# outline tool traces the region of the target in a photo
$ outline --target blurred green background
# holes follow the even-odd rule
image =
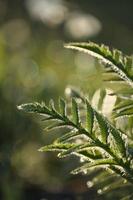
[[[0,187],[0,199],[4,200],[37,199],[90,199],[95,198],[95,190],[88,189],[86,185],[88,177],[84,176],[73,176],[69,173],[76,165],[78,161],[73,158],[65,159],[62,161],[57,160],[55,154],[49,153],[44,154],[37,151],[42,145],[49,144],[58,133],[52,133],[48,134],[43,131],[44,125],[38,118],[18,112],[15,106],[23,103],[37,101],[47,101],[52,98],[56,101],[59,96],[64,96],[64,91],[67,85],[73,85],[91,93],[102,84],[100,78],[93,82],[92,78],[98,77],[98,72],[93,59],[87,56],[63,48],[63,43],[71,41],[86,41],[90,40],[100,43],[104,43],[122,50],[128,54],[132,54],[133,48],[133,0],[113,0],[109,1],[105,0],[13,0],[0,0]],[[80,195],[75,197],[75,192]]]

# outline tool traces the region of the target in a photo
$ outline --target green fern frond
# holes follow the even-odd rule
[[[103,63],[106,67],[110,67],[114,72],[118,74],[120,78],[124,80],[133,87],[133,74],[132,59],[131,57],[125,56],[121,52],[117,50],[112,50],[111,52],[107,46],[103,45],[98,45],[94,43],[90,42],[86,43],[69,43],[64,45],[66,48],[73,49],[89,54],[94,57],[98,59],[103,62]]]
[[[54,102],[50,103],[50,107],[48,107],[43,103],[36,103],[24,104],[18,107],[20,109],[27,112],[34,112],[51,118],[56,121],[47,129],[56,128],[67,127],[69,133],[66,133],[62,136],[54,141],[52,145],[49,145],[40,149],[40,151],[59,151],[59,157],[63,157],[68,156],[72,154],[82,157],[88,158],[92,162],[87,165],[88,169],[90,167],[104,165],[117,165],[121,167],[123,171],[127,170],[131,172],[129,164],[127,166],[128,161],[128,157],[126,153],[127,151],[125,144],[125,142],[122,138],[120,131],[115,128],[103,115],[99,113],[93,108],[86,99],[86,110],[87,114],[86,119],[88,121],[88,125],[89,129],[88,130],[81,124],[79,114],[80,116],[80,112],[78,104],[74,98],[72,100],[72,104],[71,108],[72,112],[72,117],[64,115],[64,108],[67,108],[66,104],[63,103],[63,112],[58,112],[54,106]],[[91,133],[93,126],[94,116],[96,120],[97,118],[97,123],[101,129],[100,133],[102,140],[99,140],[95,135]],[[81,140],[81,144],[76,143],[75,137],[80,137],[85,136]],[[113,151],[112,148],[112,140],[113,142]],[[87,143],[83,142],[87,140]],[[111,137],[111,140],[108,139]],[[97,159],[101,158],[101,160]],[[98,130],[93,130],[96,131]]]
[[[53,100],[50,101],[49,106],[45,105],[45,103],[29,103],[18,106],[18,109],[29,113],[35,113],[43,116],[42,121],[46,121],[51,123],[46,123],[46,129],[49,131],[62,128],[65,132],[54,140],[52,144],[40,148],[39,151],[43,152],[47,151],[58,152],[58,158],[63,158],[72,155],[78,156],[83,163],[84,164],[71,172],[75,174],[83,172],[88,173],[91,168],[105,168],[104,173],[108,171],[114,174],[118,175],[116,185],[114,183],[114,190],[122,181],[121,177],[133,185],[133,150],[131,141],[127,142],[126,134],[127,127],[123,130],[117,129],[117,124],[118,120],[113,119],[126,116],[131,118],[126,118],[126,123],[128,119],[128,126],[130,126],[130,131],[132,136],[133,99],[132,101],[133,93],[133,62],[131,57],[123,55],[123,53],[118,50],[110,50],[107,46],[94,44],[96,43],[88,42],[90,43],[70,43],[65,45],[66,48],[78,50],[89,54],[101,61],[105,67],[103,78],[105,75],[104,81],[122,82],[122,86],[111,91],[110,95],[116,95],[116,100],[112,115],[111,121],[101,113],[104,100],[106,93],[106,88],[104,87],[100,89],[100,100],[99,98],[97,109],[95,109],[82,93],[72,87],[66,89],[67,96],[71,99],[71,103],[67,103],[64,99],[60,98],[58,107],[56,108]],[[109,191],[110,185],[107,187],[103,184],[102,192]],[[91,95],[92,99],[93,103],[93,95]]]

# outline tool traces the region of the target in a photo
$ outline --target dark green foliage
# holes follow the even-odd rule
[[[88,173],[91,168],[106,168],[107,171],[114,173],[125,179],[130,183],[133,183],[133,169],[132,154],[133,150],[131,141],[127,140],[128,132],[130,132],[130,136],[132,139],[133,123],[133,102],[132,98],[133,92],[133,71],[132,58],[124,55],[119,50],[109,50],[109,48],[103,45],[99,45],[89,42],[91,43],[74,43],[66,44],[65,47],[85,52],[99,59],[109,70],[104,74],[112,73],[112,72],[126,83],[126,87],[113,92],[109,95],[116,95],[117,99],[112,115],[109,119],[101,113],[104,100],[106,94],[106,90],[102,88],[100,94],[100,100],[98,104],[98,110],[92,106],[90,102],[82,95],[73,90],[70,99],[72,106],[63,99],[59,99],[59,112],[55,107],[53,101],[50,101],[49,106],[46,106],[45,103],[35,103],[23,104],[17,108],[30,113],[36,113],[44,116],[44,121],[52,121],[50,127],[48,124],[47,130],[63,127],[67,128],[67,132],[53,141],[53,143],[47,146],[40,148],[39,151],[58,151],[58,157],[61,158],[72,155],[80,157],[83,162],[81,166],[71,172],[75,174],[82,172]],[[120,130],[117,126],[117,119],[121,117],[125,117],[128,129]],[[114,74],[111,79],[114,80]]]

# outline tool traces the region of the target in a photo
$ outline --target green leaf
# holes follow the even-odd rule
[[[48,126],[43,130],[50,131],[54,129],[66,127],[66,123],[62,122],[55,122],[57,123],[52,123],[54,124]]]
[[[44,122],[53,120],[55,119],[51,116],[47,116],[49,117],[46,117],[40,120],[43,121],[44,121]]]
[[[97,112],[95,112],[95,115],[99,126],[101,131],[101,139],[104,144],[108,143],[107,142],[107,139],[109,134],[109,130],[107,121],[104,117],[104,116],[101,115]]]
[[[117,113],[116,112],[113,116],[116,118],[123,117],[133,117],[133,106],[126,108],[122,110]]]
[[[133,95],[133,89],[132,88],[124,87],[124,88],[117,90],[110,94],[111,95],[116,95],[122,99],[125,99],[123,100],[127,99],[131,100]]]
[[[107,72],[103,72],[102,79],[104,82],[115,83],[124,83],[124,80],[119,77],[116,73],[112,72],[111,73]]]
[[[78,136],[82,134],[78,131],[74,130],[70,131],[72,132],[67,133],[64,135],[58,138],[56,141],[60,143],[60,142],[65,143],[63,142],[68,142],[68,141],[73,139]]]
[[[125,100],[123,101],[122,101],[117,105],[115,107],[113,111],[114,111],[113,115],[115,118],[122,117],[126,117],[124,116],[131,117],[133,116],[133,100]]]
[[[60,98],[59,101],[59,106],[61,115],[64,117],[66,116],[66,104],[64,100],[65,99]]]
[[[80,156],[80,154],[82,159],[82,155],[85,159],[85,160],[90,161],[98,159],[101,159],[103,157],[101,155],[97,153],[98,154],[94,153],[94,151],[93,150],[87,151],[89,150],[85,150],[81,151],[75,154],[78,155]]]
[[[59,114],[55,108],[55,105],[53,100],[52,98],[49,102],[49,107],[52,113]]]
[[[125,80],[132,88],[133,86],[133,77],[131,73],[129,75],[128,70],[125,69],[126,65],[125,62],[128,61],[129,57],[125,56],[119,51],[115,50],[111,51],[107,46],[101,45],[101,46],[91,42],[87,42],[89,43],[71,43],[65,44],[65,47],[70,49],[74,49],[91,55],[92,56],[102,61],[102,62],[106,67],[110,67],[113,71],[119,75],[121,79]]]
[[[113,145],[112,150],[114,153],[118,153],[116,154],[121,158],[126,158],[126,148],[125,146],[126,142],[124,141],[123,140],[121,136],[122,133],[117,129],[111,125],[110,126],[110,132],[114,139],[114,143],[115,142]]]
[[[79,153],[83,151],[85,151],[91,149],[95,149],[97,146],[93,144],[87,143],[86,144],[82,144],[76,145],[67,150],[67,151],[60,153],[60,156],[58,157],[64,157],[68,156],[73,153]]]
[[[102,110],[103,102],[106,95],[106,90],[105,89],[101,89],[100,92],[100,96],[98,104],[98,110]]]
[[[119,63],[121,59],[122,55],[121,51],[120,51],[116,49],[114,50],[113,51],[113,57],[117,63]]]
[[[59,153],[58,156],[59,158],[63,158],[71,155],[71,154],[76,152],[76,148],[77,150],[80,145],[75,144],[75,146],[73,146],[68,149],[64,152]]]
[[[86,173],[90,168],[100,166],[104,166],[105,168],[106,165],[110,165],[108,166],[113,165],[117,165],[117,163],[112,159],[98,159],[92,162],[88,163],[87,163],[80,167],[72,171],[72,174],[77,174],[85,171]]]
[[[94,113],[92,108],[88,101],[86,100],[87,113],[86,114],[86,128],[89,133],[92,133],[94,121]]]
[[[51,113],[48,107],[43,103],[39,103],[35,102],[36,103],[30,103],[24,104],[17,106],[18,109],[23,111],[26,112],[31,113],[35,113],[47,115],[50,115]]]
[[[75,146],[75,144],[69,143],[61,144],[63,143],[54,143],[56,144],[51,144],[40,148],[39,151],[43,152],[48,151],[60,151],[58,152],[62,151],[65,151],[74,146]]]
[[[115,111],[120,110],[125,110],[125,108],[133,107],[133,100],[124,100],[126,101],[121,101],[118,105],[117,104],[113,110]]]
[[[74,124],[79,125],[80,125],[79,112],[78,106],[76,101],[73,97],[72,99],[72,119],[74,123]]]

